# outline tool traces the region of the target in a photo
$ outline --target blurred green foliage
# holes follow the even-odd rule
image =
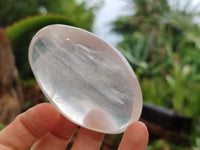
[[[191,12],[184,9],[176,9],[170,6],[167,0],[160,1],[156,0],[151,1],[147,0],[131,0],[135,5],[136,12],[130,16],[120,18],[114,22],[114,31],[122,34],[124,38],[118,45],[119,48],[128,60],[138,75],[141,81],[145,101],[150,101],[160,105],[164,105],[181,113],[197,117],[189,111],[193,111],[188,107],[194,104],[191,101],[198,103],[200,78],[200,75],[198,71],[200,68],[200,62],[198,58],[200,57],[199,37],[200,33],[200,26],[194,22],[194,17],[200,17],[199,12]]]
[[[200,67],[200,26],[197,21],[200,17],[200,11],[198,7],[200,3],[194,6],[191,1],[187,0],[183,2],[177,0],[173,1],[161,0],[130,0],[130,3],[134,4],[134,11],[133,15],[119,18],[113,23],[113,30],[123,36],[123,40],[118,45],[119,49],[129,61],[139,78],[143,94],[143,98],[145,102],[149,102],[169,108],[179,113],[193,118],[193,129],[191,137],[191,144],[195,146],[196,140],[200,135],[200,124],[198,120],[200,120],[200,108],[199,110],[200,102],[199,100],[200,96],[200,75],[199,71]],[[163,149],[168,144],[158,141],[152,144],[149,149]],[[188,149],[182,146],[169,145],[167,149]]]
[[[6,27],[13,24],[13,23],[25,18],[29,16],[39,15],[54,14],[61,15],[65,16],[71,20],[72,20],[77,24],[78,24],[83,28],[87,30],[91,30],[91,27],[93,23],[95,17],[94,12],[97,9],[101,6],[101,2],[100,2],[94,6],[88,7],[87,2],[83,1],[79,3],[76,2],[76,0],[27,0],[1,0],[0,3],[0,26],[5,27]]]

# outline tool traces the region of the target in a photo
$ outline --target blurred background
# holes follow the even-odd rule
[[[28,47],[31,39],[36,32],[41,28],[50,24],[65,24],[79,27],[94,33],[109,43],[115,46],[128,60],[136,74],[139,80],[143,94],[144,106],[141,119],[148,127],[150,134],[150,138],[148,150],[200,150],[200,49],[200,0],[97,0],[90,1],[82,0],[0,0],[0,104],[0,130],[8,124],[20,113],[37,104],[48,101],[41,92],[32,74],[28,61]],[[103,143],[102,150],[112,150],[116,149],[123,134],[118,135],[106,135]]]

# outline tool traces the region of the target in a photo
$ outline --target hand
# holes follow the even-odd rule
[[[59,113],[52,105],[47,103],[43,103],[36,106],[32,108],[20,115],[9,125],[0,132],[0,150],[27,150],[30,146],[32,150],[64,150],[70,141],[71,138],[78,126],[68,120]],[[148,141],[148,132],[146,127],[143,123],[139,122],[132,123],[126,130],[123,137],[118,149],[121,150],[146,150],[147,145]],[[80,129],[72,147],[72,150],[96,150],[100,149],[104,134],[95,132],[84,128],[80,128]]]

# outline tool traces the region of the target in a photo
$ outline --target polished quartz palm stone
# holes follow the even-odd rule
[[[73,122],[83,127],[100,132],[113,134],[123,132],[130,123],[139,119],[142,108],[142,96],[140,87],[137,79],[129,64],[120,52],[91,33],[81,29],[64,25],[50,25],[38,31],[32,40],[29,49],[29,59],[32,70],[39,85],[45,95],[52,104],[67,118]]]

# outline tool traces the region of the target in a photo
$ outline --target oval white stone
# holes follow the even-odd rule
[[[38,31],[31,41],[29,49],[29,60],[32,70],[41,89],[50,102],[68,119],[81,126],[95,131],[112,134],[123,132],[130,123],[139,119],[142,108],[142,93],[137,79],[132,69],[126,60],[119,51],[94,35],[82,29],[64,25],[50,25]]]

